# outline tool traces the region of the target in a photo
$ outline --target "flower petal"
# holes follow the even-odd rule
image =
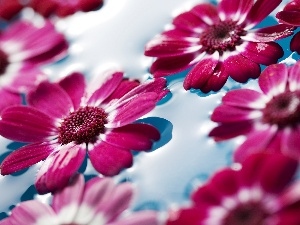
[[[190,208],[183,208],[179,210],[169,212],[168,221],[167,219],[166,225],[190,225],[199,225],[199,221],[201,221],[205,219],[206,217],[204,210],[201,209],[203,208],[197,207],[192,207]]]
[[[289,129],[289,128],[285,130],[284,134],[282,138],[282,147],[281,149],[282,153],[288,156],[298,159],[300,159],[300,148],[299,150],[300,142],[299,136],[300,134],[300,128],[298,125],[297,127]]]
[[[191,9],[191,12],[196,15],[207,24],[210,25],[214,24],[212,23],[216,23],[220,20],[219,19],[218,11],[215,5],[208,3],[202,3],[197,5]]]
[[[282,0],[267,1],[263,0],[257,0],[249,12],[246,19],[247,23],[252,25],[253,26],[259,23],[265,18],[280,4]]]
[[[73,108],[72,100],[70,98],[66,92],[57,84],[55,84],[47,82],[42,82],[42,83],[38,85],[36,89],[28,94],[28,104],[38,109],[48,115],[54,118],[62,118],[67,115]],[[55,102],[55,104],[48,104],[52,102]]]
[[[99,142],[101,143],[96,143],[88,152],[90,160],[94,168],[100,173],[106,176],[112,176],[118,174],[123,168],[127,168],[131,167],[132,163],[132,156],[129,150],[111,145],[103,141]]]
[[[300,53],[300,43],[299,45],[300,41],[300,32],[299,32],[295,34],[292,39],[290,43],[290,47],[291,51],[294,51],[298,53],[299,55]]]
[[[269,127],[259,130],[253,132],[247,136],[245,141],[235,150],[234,155],[234,161],[238,162],[242,162],[250,155],[255,153],[264,152],[267,148],[268,145],[272,139],[275,135],[277,129],[274,129],[274,127]]]
[[[217,107],[216,107],[213,112],[211,116],[211,120],[215,122],[220,122],[224,123],[233,122],[244,121],[248,121],[252,119],[259,118],[261,114],[259,111],[246,109],[244,108],[236,107],[228,105],[221,105]]]
[[[229,57],[225,60],[223,64],[225,68],[227,74],[231,77],[236,81],[242,83],[244,83],[248,81],[248,79],[253,78],[253,79],[257,78],[260,74],[260,66],[256,63],[241,55],[234,55]]]
[[[190,31],[197,33],[201,33],[202,30],[206,27],[207,27],[207,24],[194,14],[190,12],[184,12],[174,18],[172,23],[177,28],[185,30]]]
[[[56,134],[56,129],[54,125],[54,121],[50,117],[43,113],[32,107],[20,106],[13,106],[5,109],[2,113],[2,118],[0,121],[0,134],[5,137],[12,140],[22,142],[36,142],[47,141],[52,136]]]
[[[154,127],[150,125],[146,124],[128,124],[128,125],[118,128],[114,129],[111,131],[106,135],[105,136],[104,141],[112,145],[118,146],[119,147],[123,147],[127,149],[136,150],[150,150],[153,144],[152,140],[156,140],[156,141],[160,138],[160,134],[158,130]]]
[[[84,75],[80,73],[74,72],[58,82],[59,86],[63,88],[64,90],[69,96],[72,101],[74,107],[76,110],[79,106],[81,102],[81,98],[84,96],[86,85]]]
[[[289,90],[292,91],[300,90],[300,62],[298,62],[289,68],[289,72],[288,79]],[[300,38],[300,35],[299,36]]]
[[[82,202],[82,200],[84,189],[85,184],[83,175],[82,175],[77,174],[72,180],[69,185],[58,191],[53,195],[52,203],[51,205],[53,209],[58,216],[61,224],[70,224],[74,222],[74,218],[77,214],[79,208]]]
[[[21,95],[19,94],[13,93],[4,89],[0,88],[0,115],[2,111],[9,106],[19,105],[23,104],[22,103]]]
[[[142,93],[133,98],[125,104],[120,106],[114,111],[110,113],[107,119],[109,121],[105,125],[106,128],[115,128],[123,126],[133,122],[137,119],[149,112],[155,107],[158,97],[158,95],[154,92],[150,92],[146,93]]]
[[[261,89],[266,95],[270,94],[273,96],[278,94],[284,92],[287,84],[288,74],[288,69],[286,65],[284,64],[275,64],[267,67],[261,74],[258,80],[259,85]]]
[[[176,73],[180,72],[188,68],[189,67],[194,64],[193,61],[199,54],[189,53],[190,54],[185,54],[180,56],[166,57],[159,58],[155,60],[151,66],[150,71],[154,76],[155,77],[167,76]]]
[[[5,20],[9,20],[16,16],[23,8],[23,5],[18,1],[20,0],[6,0],[2,1],[4,0],[0,1],[0,18]]]
[[[71,177],[74,175],[81,165],[85,157],[85,149],[78,145],[75,145],[71,143],[70,144],[59,146],[55,146],[57,151],[52,153],[46,160],[43,164],[37,175],[36,182],[35,184],[38,192],[42,194],[49,192],[53,192],[59,190],[64,187],[69,183]]]
[[[59,224],[55,214],[52,209],[51,207],[36,200],[28,200],[30,201],[23,202],[12,210],[12,213],[9,220],[10,220],[12,224],[27,225],[45,225],[43,224],[55,225]]]
[[[136,212],[119,220],[120,221],[111,222],[110,225],[151,225],[158,225],[160,224],[158,220],[158,213],[153,211],[148,211],[144,210],[142,211]],[[191,225],[190,223],[187,224]]]
[[[292,35],[295,28],[292,26],[287,25],[283,24],[277,24],[277,25],[265,27],[266,28],[261,28],[256,30],[250,31],[252,33],[253,31],[255,41],[262,42],[269,42],[284,38],[289,36]]]
[[[281,23],[283,23],[295,26],[300,26],[300,11],[296,11],[288,10],[289,11],[283,10],[285,11],[281,11],[276,14],[276,18],[280,20]]]
[[[21,170],[29,167],[47,158],[51,153],[54,150],[50,143],[44,142],[46,143],[36,143],[28,145],[27,145],[16,150],[9,154],[2,162],[0,167],[1,169],[1,174],[4,175],[10,174]]]

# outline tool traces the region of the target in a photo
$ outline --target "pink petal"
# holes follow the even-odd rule
[[[269,42],[284,38],[289,36],[292,35],[295,28],[292,26],[287,25],[283,24],[277,24],[277,25],[265,27],[266,28],[261,28],[257,30],[254,31],[254,37],[256,41],[261,42]]]
[[[284,64],[275,64],[267,67],[261,74],[258,80],[259,85],[262,91],[266,94],[272,94],[273,96],[280,93],[284,92],[286,87],[288,76],[288,69],[286,65]]]
[[[253,121],[239,121],[237,122],[233,122],[223,123],[220,125],[214,128],[210,131],[208,135],[209,137],[213,137],[215,141],[222,141],[228,139],[230,139],[236,137],[240,135],[245,135],[251,132],[253,128]]]
[[[47,158],[53,151],[53,146],[50,144],[46,142],[42,143],[38,143],[27,145],[16,150],[9,154],[2,162],[0,168],[1,166],[1,174],[3,175],[7,175],[21,170],[29,167]]]
[[[191,31],[184,30],[175,28],[172,29],[163,31],[161,34],[161,36],[175,39],[182,39],[184,37],[196,37],[196,38],[200,35]]]
[[[300,62],[298,62],[289,68],[289,72],[288,79],[289,90],[292,91],[300,90]]]
[[[283,11],[279,12],[276,14],[276,18],[280,20],[281,23],[283,23],[295,26],[300,26],[300,11],[294,11],[291,10],[287,11]]]
[[[246,139],[243,144],[242,144],[235,150],[234,155],[234,161],[238,162],[242,162],[249,156],[256,153],[263,152],[265,151],[268,145],[272,139],[275,135],[276,130],[272,127],[270,127],[263,129],[255,131],[254,131],[246,137]]]
[[[69,96],[72,101],[73,105],[75,109],[79,108],[80,102],[81,102],[81,98],[84,96],[86,85],[84,75],[80,73],[74,72],[58,82],[59,86],[63,88],[64,90]]]
[[[13,93],[4,89],[0,88],[0,113],[6,108],[9,106],[19,105],[23,104],[22,103],[21,95],[19,94]]]
[[[193,207],[189,208],[181,208],[180,210],[174,211],[176,210],[169,212],[169,214],[166,223],[166,225],[199,225],[199,221],[200,221],[204,220],[207,216],[205,211],[200,207]]]
[[[254,90],[248,89],[235,89],[237,90],[232,90],[226,93],[226,94],[222,99],[222,103],[230,106],[239,107],[249,109],[260,109],[264,108],[264,104],[262,104],[256,103],[264,97],[261,93]]]
[[[176,28],[179,28],[184,30],[191,31],[197,33],[201,33],[202,30],[206,27],[207,27],[207,24],[194,14],[188,11],[181,14],[174,18],[172,23],[174,24]]]
[[[286,155],[294,158],[299,160],[300,158],[300,150],[299,145],[300,147],[300,141],[299,137],[300,133],[300,129],[299,125],[297,126],[292,128],[288,128],[286,129],[282,138],[282,147],[281,149],[282,153]]]
[[[255,25],[259,23],[265,18],[280,4],[282,0],[267,1],[263,0],[257,0],[249,12],[246,19],[248,24],[252,24]]]
[[[70,110],[74,108],[73,107],[72,101],[68,95],[59,85],[50,83],[48,82],[44,82],[39,85],[38,85],[36,89],[28,94],[28,104],[38,109],[48,115],[54,118],[62,118],[69,114]]]
[[[87,12],[98,9],[98,7],[99,7],[103,4],[103,0],[80,0],[77,5],[77,7],[81,10],[85,12]]]
[[[212,57],[208,57],[203,59],[195,65],[195,66],[188,74],[184,81],[184,83],[183,85],[186,90],[188,90],[192,88],[199,89],[204,86],[211,75],[213,74],[216,67],[218,63],[218,60],[213,59]]]
[[[219,21],[219,17],[217,8],[212,4],[208,3],[202,3],[198,5],[197,5],[191,9],[191,12],[196,15],[208,24],[210,25]],[[208,20],[210,21],[207,21]]]
[[[20,0],[4,0],[0,1],[0,18],[5,20],[9,20],[16,16],[23,8],[23,5],[18,1]]]
[[[260,66],[256,63],[241,55],[235,55],[228,57],[224,62],[224,66],[227,74],[231,77],[236,81],[241,83],[245,83],[246,82],[251,78],[255,79],[256,78],[260,75]]]
[[[111,128],[115,128],[123,126],[133,122],[137,119],[149,112],[155,107],[157,101],[158,95],[154,92],[151,92],[147,93],[142,93],[133,98],[125,104],[124,105],[120,105],[116,110],[109,114],[108,119],[108,123],[104,125],[106,126],[104,127]]]
[[[292,185],[289,185],[280,196],[280,205],[284,207],[288,207],[292,205],[294,203],[299,202],[300,198],[300,191],[299,193],[300,187],[300,183],[299,181],[295,181]],[[300,219],[299,217],[298,219]]]
[[[216,205],[220,205],[222,200],[214,188],[214,184],[213,186],[209,183],[207,184],[202,186],[195,191],[191,196],[192,201],[194,202],[196,206],[205,205],[209,206],[208,207]]]
[[[155,77],[167,76],[176,73],[180,72],[186,69],[195,63],[191,62],[196,58],[198,54],[190,53],[189,54],[185,54],[180,56],[166,57],[159,58],[154,61],[154,62],[151,66],[150,71],[154,76]]]
[[[253,61],[254,62],[265,65],[269,65],[277,62],[279,58],[283,57],[283,51],[280,45],[274,42],[265,43],[257,42],[248,42],[246,46],[244,51],[240,53],[245,57]],[[255,67],[256,71],[258,70]]]
[[[109,75],[106,80],[102,83],[100,87],[92,93],[90,97],[89,96],[88,104],[97,105],[98,105],[104,101],[107,97],[111,95],[122,81],[123,77],[123,72],[120,72],[116,71]]]
[[[5,218],[0,221],[0,225],[15,225],[13,224],[12,224],[11,220],[8,216],[7,218]],[[1,14],[1,10],[0,12]]]
[[[159,225],[158,217],[159,217],[157,212],[151,211],[147,211],[143,210],[145,211],[140,211],[132,214],[123,218],[118,221],[116,221],[109,224],[111,225],[151,225]]]
[[[237,1],[227,0],[223,0],[218,4],[218,8],[219,14],[223,14],[226,15],[226,19],[235,19],[236,14],[240,15],[239,14],[239,8],[241,3],[244,4],[245,4],[244,1]],[[248,1],[247,4],[251,6],[252,6],[251,2]]]
[[[37,175],[36,182],[35,184],[38,192],[42,194],[49,192],[53,192],[59,190],[64,187],[69,183],[71,177],[74,175],[81,165],[85,157],[85,149],[80,146],[71,143],[67,145],[55,146],[57,151],[52,153],[46,160],[43,164]]]
[[[118,146],[119,147],[123,147],[127,149],[138,150],[150,150],[153,144],[152,140],[159,140],[160,136],[160,134],[158,130],[154,127],[150,125],[146,124],[128,124],[128,125],[118,128],[114,129],[108,133],[105,137],[104,141],[112,145]]]
[[[54,125],[54,121],[50,117],[43,113],[32,107],[20,106],[13,106],[5,109],[2,113],[2,118],[0,121],[0,134],[5,137],[12,140],[22,142],[34,142],[47,141],[51,136],[56,135],[56,129]]]
[[[290,47],[291,51],[294,51],[298,53],[299,55],[300,53],[300,43],[299,45],[300,41],[300,32],[299,32],[295,34],[292,39],[290,43]]]
[[[215,122],[220,122],[224,123],[233,122],[248,121],[256,118],[261,116],[257,113],[252,113],[256,111],[255,110],[251,110],[244,108],[236,107],[228,105],[221,105],[217,107],[216,107],[213,112],[211,116],[211,120]]]
[[[51,205],[56,214],[58,214],[63,215],[61,223],[66,224],[74,222],[74,218],[77,214],[78,210],[82,202],[83,195],[84,189],[85,184],[83,175],[81,175],[77,174],[74,178],[70,184],[64,188],[56,192],[53,196],[52,203]]]
[[[165,36],[159,36],[147,43],[144,54],[147,56],[164,57],[176,56],[180,55],[194,52],[198,51],[201,47],[198,43],[199,39],[197,38],[193,39],[191,38],[189,39],[184,36],[179,38],[178,37],[174,38],[172,38]]]
[[[17,225],[15,224],[22,225],[41,225],[50,219],[54,222],[56,221],[56,216],[51,207],[36,200],[31,200],[29,201],[23,202],[19,205],[14,208],[11,215],[10,220],[12,224]]]
[[[92,164],[95,169],[100,173],[101,173],[106,176],[112,176],[118,174],[122,169],[131,167],[132,163],[132,156],[129,150],[111,145],[107,143],[102,141],[102,142],[95,144],[93,148],[88,150],[89,157]]]
[[[281,193],[291,181],[296,172],[298,164],[297,160],[294,160],[288,157],[284,157],[283,155],[279,154],[272,154],[267,157],[266,158],[260,168],[259,173],[258,181],[259,181],[261,186],[266,192],[271,193]]]

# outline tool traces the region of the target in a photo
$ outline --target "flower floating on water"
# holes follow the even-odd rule
[[[20,93],[26,92],[34,87],[42,80],[47,79],[44,73],[40,70],[39,66],[59,60],[67,54],[68,45],[63,35],[57,32],[54,26],[49,22],[45,20],[43,24],[36,25],[28,21],[19,21],[11,25],[0,34],[0,112],[7,106],[14,104],[20,104],[21,100]]]
[[[110,176],[118,174],[121,169],[130,167],[132,163],[132,155],[130,150],[150,150],[153,142],[160,138],[160,132],[154,127],[144,123],[132,123],[153,109],[158,101],[169,91],[165,89],[166,81],[162,78],[151,80],[141,84],[137,82],[124,79],[121,71],[108,71],[86,86],[83,74],[74,73],[57,83],[42,82],[35,90],[28,94],[28,106],[12,106],[3,111],[0,123],[0,134],[7,138],[20,142],[31,143],[13,152],[4,159],[1,165],[1,174],[6,175],[28,167],[45,159],[38,173],[35,185],[39,193],[45,193],[59,189],[65,186],[81,165],[87,152],[92,164],[96,170],[104,175]]]
[[[179,15],[173,20],[173,28],[164,32],[156,37],[147,44],[145,50],[145,55],[150,56],[157,57],[156,61],[152,64],[150,70],[154,77],[167,76],[181,71],[194,66],[188,73],[183,85],[186,90],[193,88],[199,89],[203,92],[216,91],[221,89],[229,76],[238,82],[244,83],[250,78],[257,78],[260,73],[260,68],[259,64],[268,65],[275,63],[283,56],[283,51],[281,47],[273,41],[292,35],[294,27],[288,25],[278,24],[274,26],[258,29],[251,29],[269,15],[279,4],[281,0],[270,1],[266,0],[249,1],[245,0],[222,0],[217,7],[208,3],[199,4],[190,10]]]
[[[298,0],[293,0],[286,5],[283,10],[277,13],[276,16],[279,20],[282,23],[295,26],[298,27],[300,26],[300,1]],[[296,51],[299,55],[300,53],[300,34],[298,31],[293,37],[290,43],[290,48],[292,51]]]
[[[235,160],[241,161],[249,155],[256,152],[265,151],[273,152],[275,150],[300,160],[300,72],[300,61],[294,65],[289,67],[284,64],[276,64],[268,66],[262,73],[258,79],[258,83],[263,93],[254,90],[246,89],[241,89],[229,91],[222,99],[222,104],[215,109],[211,117],[212,120],[220,124],[208,134],[213,137],[218,141],[232,138],[241,135],[246,135],[246,140],[235,152]]]
[[[135,225],[139,224],[148,225],[158,225],[157,213],[153,211],[142,211],[131,213],[130,215],[122,216],[122,214],[130,205],[134,192],[132,185],[129,183],[115,184],[112,178],[93,178],[86,183],[84,183],[84,179],[82,175],[77,175],[71,183],[63,189],[55,193],[54,193],[51,206],[45,204],[37,200],[31,200],[23,202],[16,206],[12,211],[10,216],[4,220],[0,221],[0,225],[10,225],[14,224],[23,225],[64,225],[69,224],[92,225]]]
[[[267,155],[269,154],[259,154],[251,156],[244,161],[240,170],[236,170],[229,168],[224,169],[216,173],[212,177],[207,183],[195,190],[191,197],[192,201],[192,206],[169,212],[169,217],[167,225],[264,225],[296,225],[300,224],[299,211],[300,213],[300,197],[299,192],[300,186],[300,182],[291,183],[296,171],[298,165],[297,161],[279,154]]]

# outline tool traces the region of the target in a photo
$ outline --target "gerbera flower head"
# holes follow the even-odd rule
[[[70,184],[61,190],[57,191],[53,196],[51,205],[45,204],[37,200],[31,200],[22,202],[13,209],[9,217],[1,221],[0,222],[1,225],[10,225],[14,224],[23,225],[59,225],[74,224],[87,225],[107,225],[105,224],[132,225],[140,224],[147,225],[158,225],[157,213],[149,210],[145,211],[134,212],[129,215],[124,216],[123,212],[128,209],[134,194],[134,189],[130,183],[115,184],[112,178],[102,178],[96,177],[84,183],[83,175],[77,175]]]
[[[40,66],[59,60],[66,55],[68,47],[67,41],[65,40],[64,36],[56,31],[54,25],[48,21],[44,21],[44,23],[37,25],[29,21],[22,20],[9,25],[0,35],[0,113],[7,105],[20,104],[21,100],[20,96],[18,94],[26,92],[33,88],[41,81],[46,79],[46,75],[41,71]]]
[[[260,73],[260,68],[259,64],[268,65],[275,63],[283,56],[283,51],[281,47],[273,41],[292,35],[294,27],[288,25],[280,24],[274,26],[258,29],[251,29],[260,22],[267,16],[280,4],[281,0],[270,1],[266,0],[248,1],[250,0],[222,0],[218,6],[208,3],[204,3],[197,5],[190,10],[181,14],[174,18],[173,23],[173,28],[164,32],[156,37],[147,44],[145,48],[145,55],[150,56],[157,57],[150,69],[151,73],[156,77],[165,76],[179,72],[188,68],[193,67],[188,73],[183,85],[186,90],[193,88],[199,89],[203,92],[216,91],[221,89],[229,76],[238,82],[244,83],[250,78],[257,78]]]
[[[160,133],[155,127],[144,123],[132,123],[153,109],[158,101],[169,91],[165,89],[165,79],[161,78],[141,83],[123,78],[123,72],[110,70],[93,80],[87,88],[82,73],[73,73],[57,83],[42,82],[37,88],[28,94],[28,106],[15,106],[9,107],[3,111],[2,118],[0,122],[0,134],[7,138],[21,142],[30,143],[13,152],[4,159],[1,165],[1,174],[6,175],[28,167],[45,159],[38,173],[35,185],[39,193],[46,193],[50,191],[55,191],[65,186],[81,165],[85,157],[87,151],[92,164],[96,170],[104,175],[110,176],[118,174],[124,168],[132,166],[132,155],[130,150],[151,150],[152,142],[160,138]]]
[[[241,135],[246,135],[246,140],[238,148],[234,153],[235,160],[240,161],[244,160],[248,155],[255,152],[266,151],[273,152],[275,150],[300,160],[300,78],[300,61],[290,67],[284,64],[276,64],[268,66],[259,77],[258,82],[260,88],[262,92],[248,89],[243,89],[233,90],[226,93],[222,100],[222,104],[213,110],[211,120],[220,124],[212,130],[209,135],[220,141],[221,140],[229,139]]]
[[[57,0],[31,0],[28,5],[34,9],[34,10],[40,14],[45,17],[50,17],[55,15],[59,17],[65,17],[73,14],[79,11],[87,12],[98,9],[99,7],[103,5],[103,0],[69,0],[65,1]]]
[[[166,225],[270,225],[286,225],[284,224],[295,225],[300,224],[300,219],[298,215],[300,208],[300,197],[299,193],[300,183],[296,182],[292,183],[298,165],[297,161],[279,154],[255,154],[246,159],[238,170],[230,168],[226,168],[214,174],[209,181],[194,191],[191,196],[192,202],[191,206],[170,212]]]
[[[286,24],[298,27],[300,26],[300,1],[298,0],[293,0],[286,5],[283,10],[277,13],[276,16],[279,20],[280,23]],[[298,31],[293,37],[290,42],[290,47],[291,51],[296,51],[299,55],[300,53],[300,34]]]

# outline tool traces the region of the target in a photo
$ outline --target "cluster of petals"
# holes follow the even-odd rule
[[[85,158],[87,152],[93,167],[102,174],[108,176],[116,175],[123,169],[132,166],[133,157],[130,150],[144,151],[152,148],[152,143],[160,138],[160,132],[151,125],[135,121],[153,109],[158,101],[168,93],[165,79],[161,78],[147,81],[143,83],[123,78],[123,72],[115,70],[107,70],[95,78],[89,85],[85,84],[84,76],[80,73],[75,72],[56,83],[51,83],[47,81],[40,83],[37,88],[29,93],[27,98],[28,106],[10,106],[3,111],[0,123],[0,135],[15,141],[30,143],[14,151],[4,159],[1,165],[1,175],[7,175],[28,167],[45,159],[38,173],[35,184],[39,193],[45,193],[55,191],[65,186],[73,175],[77,172]]]
[[[214,174],[208,181],[193,192],[191,196],[191,205],[170,211],[167,225],[255,225],[296,225],[300,224],[300,219],[298,215],[300,210],[300,196],[299,194],[300,182],[292,182],[297,169],[298,162],[292,158],[284,156],[280,154],[261,154],[250,155],[241,165],[241,169],[226,168]]]
[[[217,6],[209,3],[202,3],[194,7],[189,11],[181,13],[173,19],[172,28],[155,37],[145,46],[145,56],[157,57],[151,66],[150,70],[154,77],[167,76],[191,68],[186,77],[183,85],[186,90],[193,88],[199,89],[203,92],[218,91],[223,87],[229,76],[238,82],[244,83],[251,78],[257,78],[260,73],[260,64],[269,65],[277,62],[283,55],[283,49],[274,41],[293,34],[294,27],[286,24],[278,24],[273,26],[257,29],[252,29],[271,13],[281,2],[281,0],[273,0],[275,1],[263,0],[252,1],[246,0],[221,0]]]
[[[283,10],[277,13],[276,16],[279,20],[280,23],[282,23],[298,27],[300,26],[300,1],[298,0],[294,0],[290,2],[283,8]],[[290,48],[292,51],[296,51],[299,55],[300,53],[300,34],[299,32],[295,34],[291,40],[290,44]]]
[[[40,81],[46,78],[45,74],[41,71],[40,66],[54,62],[66,56],[68,48],[68,44],[63,34],[57,32],[53,24],[46,20],[42,23],[36,24],[26,20],[21,20],[13,23],[0,33],[0,112],[6,107],[13,104],[20,104],[21,102],[20,93],[24,93],[36,86]]]
[[[85,183],[83,175],[77,175],[72,182],[72,183],[54,194],[52,200],[52,204],[50,205],[45,204],[38,200],[31,200],[23,202],[16,206],[12,211],[9,217],[1,221],[0,220],[0,225],[64,225],[69,224],[92,225],[158,225],[157,214],[153,211],[141,211],[132,213],[129,215],[123,216],[124,211],[128,209],[134,194],[134,189],[130,183],[115,184],[112,178],[103,178],[95,177]]]
[[[211,116],[211,120],[220,124],[212,130],[209,135],[213,137],[218,141],[229,139],[241,135],[245,135],[245,140],[237,149],[234,154],[235,161],[243,161],[247,156],[257,152],[265,151],[270,152],[277,151],[300,160],[300,65],[300,61],[295,64],[291,66],[283,64],[274,64],[269,66],[263,71],[258,80],[259,86],[262,92],[249,89],[238,89],[227,92],[222,99],[222,103],[214,110]]]
[[[6,0],[0,0],[0,20],[8,21],[16,17],[20,13],[23,8],[27,7],[31,7],[35,11],[41,15],[47,18],[53,16],[66,17],[75,13],[79,11],[87,12],[99,9],[103,4],[103,0],[68,0],[66,1],[60,0]]]

